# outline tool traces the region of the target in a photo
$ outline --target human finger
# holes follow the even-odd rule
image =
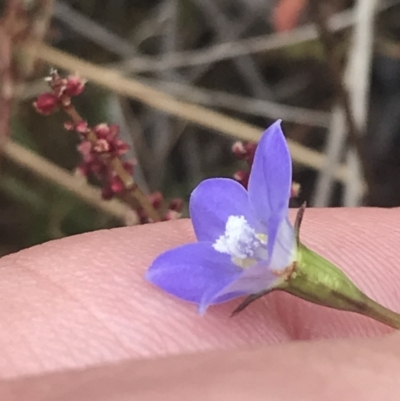
[[[0,376],[10,376],[83,366],[132,358],[143,358],[214,349],[234,348],[251,345],[333,337],[371,336],[390,332],[389,328],[362,316],[336,311],[310,304],[286,294],[272,294],[252,305],[237,317],[229,318],[238,301],[210,308],[205,317],[198,316],[195,307],[172,297],[144,281],[143,274],[153,259],[162,251],[195,240],[189,220],[96,232],[50,242],[3,258],[0,262],[0,346],[3,352],[0,362]],[[400,271],[397,266],[400,255],[398,244],[399,210],[365,209],[309,209],[304,220],[301,236],[305,243],[343,268],[366,293],[387,306],[398,310],[400,301],[398,286]]]
[[[400,336],[397,334],[377,339],[333,340],[288,343],[280,346],[263,346],[231,351],[217,351],[198,354],[189,354],[145,361],[130,361],[122,363],[37,376],[0,382],[0,398],[9,401],[29,400],[34,401],[87,401],[170,401],[175,400],[240,401],[244,400],[307,401],[342,401],[353,400],[374,401],[378,400],[397,401],[400,388],[398,373],[400,366]]]

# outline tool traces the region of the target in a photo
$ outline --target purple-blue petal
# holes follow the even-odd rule
[[[290,195],[292,179],[292,171],[291,158],[283,132],[281,131],[280,120],[272,125],[265,131],[258,144],[255,155],[249,179],[248,191],[249,193],[249,200],[258,218],[266,225],[272,215],[281,214],[283,210],[287,209]]]
[[[242,272],[238,278],[219,290],[215,287],[210,287],[208,291],[204,295],[199,306],[199,312],[204,313],[207,307],[212,304],[222,303],[240,296],[255,294],[267,289],[274,285],[278,277],[272,273],[267,265],[263,262],[259,262],[244,270]]]
[[[270,255],[271,253],[280,223],[287,216],[292,182],[292,167],[290,154],[287,143],[281,128],[281,122],[279,119],[265,131],[258,144],[255,155],[249,179],[248,191],[249,201],[256,217],[267,228],[268,240],[268,249]]]
[[[245,217],[249,224],[254,224],[253,214],[249,205],[247,192],[242,185],[231,179],[219,178],[208,179],[200,183],[191,194],[190,203],[190,214],[196,236],[199,241],[209,241],[213,242],[221,236],[225,231],[225,226],[229,216],[235,215]]]
[[[168,251],[160,255],[153,263],[150,267],[145,276],[147,280],[169,293],[187,301],[193,302],[199,304],[205,294],[210,288],[214,288],[218,291],[224,288],[239,277],[242,273],[242,269],[231,262],[231,258],[227,255],[214,250],[211,242],[201,242],[184,245]]]
[[[295,252],[296,242],[294,230],[292,226],[287,217],[281,221],[278,229],[273,249],[272,256],[269,262],[270,269],[275,270],[282,270],[289,266],[291,262]]]

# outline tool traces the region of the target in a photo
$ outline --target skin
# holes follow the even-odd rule
[[[194,240],[190,220],[183,220],[144,226],[101,231],[54,241],[0,259],[0,378],[0,400],[102,400],[106,401],[139,400],[300,400],[398,400],[400,388],[400,336],[393,330],[366,317],[316,306],[283,293],[273,293],[253,304],[234,319],[228,316],[241,300],[210,308],[204,317],[198,316],[194,306],[169,296],[143,280],[143,274],[155,256],[167,249]],[[399,209],[311,209],[306,211],[301,232],[303,242],[342,268],[364,292],[387,307],[400,311],[400,282]]]

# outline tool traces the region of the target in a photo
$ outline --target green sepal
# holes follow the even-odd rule
[[[315,252],[300,243],[297,252],[298,255],[296,265],[291,276],[276,287],[275,290],[281,290],[316,304],[336,309],[354,312],[367,316],[395,328],[400,328],[400,315],[388,309],[374,301],[361,291],[343,271],[333,264]]]
[[[310,302],[335,309],[353,312],[367,316],[395,328],[400,329],[400,314],[394,312],[379,304],[363,293],[343,271],[323,257],[301,243],[299,237],[299,231],[305,208],[304,204],[299,210],[295,223],[296,247],[296,256],[293,264],[286,269],[274,286],[259,293],[247,297],[232,314],[240,312],[257,299],[273,291],[284,291]]]
[[[311,302],[332,308],[358,312],[369,298],[356,287],[354,283],[337,267],[326,259],[308,248],[304,245],[300,244],[297,251],[297,259],[294,270],[290,277],[274,289],[285,291]]]

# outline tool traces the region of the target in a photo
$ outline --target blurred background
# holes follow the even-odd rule
[[[232,144],[238,140],[254,140],[276,119],[281,118],[291,148],[294,164],[294,181],[302,186],[298,198],[293,200],[294,207],[306,200],[309,206],[356,206],[367,205],[389,207],[400,205],[400,1],[366,0],[352,1],[338,0],[66,0],[3,0],[0,30],[0,133],[2,140],[0,159],[0,256],[46,241],[73,234],[135,223],[129,216],[129,207],[120,200],[103,201],[93,183],[87,183],[74,172],[80,161],[77,135],[62,128],[66,117],[61,113],[45,116],[37,114],[31,104],[38,95],[48,90],[43,80],[52,65],[50,48],[63,52],[57,60],[59,70],[80,74],[88,80],[86,91],[76,99],[75,106],[91,125],[106,122],[120,125],[120,137],[131,146],[126,158],[136,159],[135,178],[145,193],[161,191],[166,199],[180,197],[187,201],[191,191],[203,178],[215,176],[231,176],[246,166],[231,153]],[[223,118],[211,121],[200,114],[204,107],[233,118],[229,127]],[[181,105],[194,104],[201,107],[192,110],[168,105],[164,93],[179,100]],[[117,86],[110,69],[126,79],[126,89]],[[80,71],[79,58],[91,63],[85,71]]]

